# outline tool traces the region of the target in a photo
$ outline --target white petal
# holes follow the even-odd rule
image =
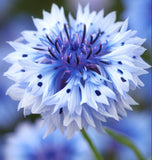
[[[115,22],[116,18],[116,12],[115,11],[110,13],[102,20],[104,21],[101,21],[100,25],[103,31],[104,30],[105,30]]]
[[[92,127],[95,127],[95,123],[91,112],[89,111],[89,108],[87,110],[85,108],[83,109],[83,115],[88,124],[91,125]],[[88,106],[87,106],[88,107]]]
[[[6,95],[9,95],[12,99],[17,100],[21,100],[22,96],[23,98],[24,93],[24,89],[20,88],[19,87],[17,84],[12,85],[8,90],[7,89]]]
[[[123,24],[120,31],[122,33],[127,31],[128,25],[128,17],[123,23]]]

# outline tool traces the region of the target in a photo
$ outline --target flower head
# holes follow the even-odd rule
[[[137,76],[147,73],[144,69],[150,67],[140,57],[145,50],[141,45],[143,44],[145,40],[135,36],[136,31],[127,30],[128,20],[121,22],[115,22],[116,16],[115,12],[113,12],[104,17],[104,11],[102,10],[98,13],[89,11],[89,4],[84,9],[79,5],[77,14],[75,20],[69,13],[69,22],[65,19],[63,8],[59,9],[54,3],[50,13],[43,11],[43,20],[32,18],[38,31],[24,31],[22,34],[25,41],[24,43],[18,42],[9,42],[15,48],[15,52],[8,55],[5,60],[13,64],[11,68],[4,74],[16,82],[10,87],[7,92],[13,99],[21,100],[19,104],[19,109],[24,107],[24,114],[26,115],[30,113],[40,113],[44,119],[44,123],[47,127],[46,135],[58,128],[64,133],[65,128],[70,139],[76,130],[85,129],[91,126],[100,132],[103,130],[101,121],[106,121],[107,116],[118,120],[122,116],[126,116],[125,108],[131,110],[130,104],[134,105],[136,103],[127,93],[131,87],[132,90],[137,86],[142,86],[144,85]]]

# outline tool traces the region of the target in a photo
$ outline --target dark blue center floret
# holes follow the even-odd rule
[[[104,54],[107,54],[108,52],[107,48],[107,44],[102,44],[100,41],[100,37],[105,33],[100,31],[100,30],[95,33],[91,34],[88,35],[90,36],[86,36],[87,29],[85,24],[80,24],[77,26],[81,26],[81,30],[76,31],[68,26],[69,25],[64,24],[64,28],[56,38],[53,37],[47,34],[46,36],[47,40],[50,44],[50,46],[48,46],[48,51],[50,55],[50,58],[53,63],[57,63],[61,65],[61,67],[65,67],[71,69],[76,69],[80,70],[85,67],[88,69],[92,68],[95,72],[96,70],[96,65],[100,63],[107,64],[107,65],[110,63],[102,61],[100,57]]]

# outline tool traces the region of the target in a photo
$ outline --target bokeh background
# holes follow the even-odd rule
[[[5,95],[7,88],[13,83],[2,75],[6,72],[10,65],[6,63],[3,59],[7,54],[14,50],[7,44],[7,41],[13,41],[20,37],[22,30],[34,30],[35,28],[31,16],[42,18],[42,10],[50,11],[52,3],[55,3],[60,6],[64,6],[66,17],[70,11],[75,16],[78,2],[85,6],[89,1],[91,10],[98,11],[104,7],[105,15],[114,10],[117,12],[117,20],[124,20],[129,17],[129,28],[139,31],[137,33],[140,37],[148,39],[147,40],[144,45],[147,49],[142,58],[150,64],[152,64],[151,41],[151,0],[42,0],[0,0],[0,160],[86,160],[94,160],[93,156],[89,147],[85,141],[79,133],[76,134],[72,140],[68,141],[58,131],[50,135],[47,139],[43,140],[43,130],[39,128],[39,115],[32,115],[24,117],[21,109],[18,113],[17,108],[18,102],[13,101],[11,98]],[[133,112],[128,112],[128,116],[119,122],[110,119],[105,125],[109,126],[113,129],[122,133],[129,137],[137,146],[146,159],[150,158],[151,154],[151,78],[151,70],[149,69],[149,74],[140,77],[146,86],[142,88],[138,88],[130,93],[139,104],[138,106],[133,106]],[[88,132],[98,149],[103,155],[106,160],[136,160],[134,153],[129,149],[114,141],[107,135],[99,135],[93,130],[89,128]]]

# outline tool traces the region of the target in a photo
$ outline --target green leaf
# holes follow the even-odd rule
[[[142,155],[138,149],[133,143],[130,139],[123,135],[119,133],[117,133],[111,130],[107,129],[105,129],[105,130],[113,139],[122,144],[128,147],[135,153],[139,160],[145,160]]]

